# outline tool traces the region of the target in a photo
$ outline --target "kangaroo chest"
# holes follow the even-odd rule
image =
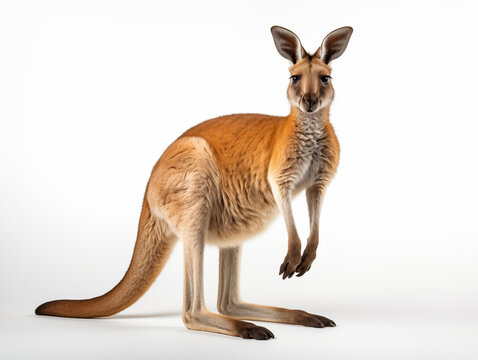
[[[290,175],[293,180],[293,188],[294,192],[298,192],[310,183],[324,181],[332,176],[335,171],[331,165],[333,155],[330,148],[330,138],[324,124],[316,119],[312,118],[303,121],[296,125],[295,132],[291,142],[290,148],[292,156],[294,160],[294,166],[290,166]]]

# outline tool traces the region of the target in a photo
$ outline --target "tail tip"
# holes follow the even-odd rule
[[[43,314],[42,310],[42,306],[44,305],[42,305],[38,306],[35,310],[35,314],[37,315],[41,315]]]
[[[35,309],[35,314],[38,315],[47,315],[46,309],[46,305],[49,303],[45,303],[40,305]]]

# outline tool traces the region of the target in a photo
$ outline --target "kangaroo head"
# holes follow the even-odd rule
[[[326,36],[321,45],[313,55],[306,52],[302,46],[299,37],[291,31],[279,26],[273,26],[271,29],[276,48],[281,55],[292,62],[290,69],[290,81],[287,93],[289,102],[303,112],[311,113],[316,112],[322,108],[329,106],[334,96],[334,90],[331,81],[331,70],[329,63],[344,53],[353,30],[351,27],[343,27],[333,31]]]

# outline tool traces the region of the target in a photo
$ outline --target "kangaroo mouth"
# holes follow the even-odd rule
[[[307,113],[313,113],[319,110],[320,108],[321,101],[319,100],[314,101],[316,102],[306,102],[302,100],[301,99],[299,106],[300,110]]]

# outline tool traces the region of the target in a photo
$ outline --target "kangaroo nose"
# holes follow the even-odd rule
[[[308,95],[304,95],[302,100],[303,100],[304,103],[308,105],[313,105],[317,103],[318,101],[318,97],[312,97],[311,95],[307,94]]]
[[[313,98],[310,94],[307,94],[303,96],[302,100],[307,107],[307,111],[310,112],[312,112],[312,106],[316,104],[318,101],[318,97],[314,96]]]

